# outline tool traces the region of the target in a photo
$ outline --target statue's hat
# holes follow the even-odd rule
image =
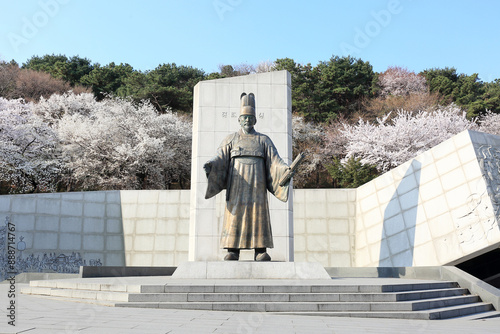
[[[254,116],[256,115],[255,110],[255,97],[253,93],[251,93],[247,95],[246,93],[242,93],[240,99],[241,100],[241,104],[240,115],[250,115]]]

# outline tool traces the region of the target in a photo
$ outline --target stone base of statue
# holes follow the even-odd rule
[[[316,280],[320,279],[331,280],[330,276],[321,264],[313,262],[259,262],[251,261],[217,262],[194,261],[190,262],[185,262],[179,265],[171,277],[174,279],[291,279],[295,280],[300,279],[312,279]]]

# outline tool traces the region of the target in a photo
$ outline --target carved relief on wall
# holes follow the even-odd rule
[[[490,145],[484,145],[479,148],[480,155],[479,160],[480,166],[487,184],[487,192],[491,199],[494,208],[495,216],[500,219],[500,148],[494,147]]]
[[[467,199],[468,212],[457,221],[457,229],[464,228],[459,234],[459,239],[461,244],[473,243],[478,241],[487,239],[491,232],[499,229],[500,219],[500,148],[489,145],[481,145],[478,149],[478,160],[483,178],[483,180],[476,185],[476,189]]]
[[[71,254],[66,254],[53,252],[49,253],[38,253],[35,251],[27,256],[23,253],[26,249],[25,237],[19,233],[9,233],[8,224],[13,225],[10,221],[10,217],[6,216],[4,225],[0,227],[0,282],[10,276],[9,272],[21,273],[26,272],[47,272],[70,273],[79,273],[79,266],[102,266],[101,259],[91,259],[88,261],[84,259],[79,252],[71,252]],[[15,261],[10,260],[10,264],[14,263],[14,270],[9,269],[9,248],[15,255]]]

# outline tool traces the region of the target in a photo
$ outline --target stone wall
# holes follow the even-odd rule
[[[147,191],[112,191],[0,196],[0,219],[4,222],[9,221],[15,225],[16,246],[21,271],[44,271],[77,272],[80,265],[135,266],[174,266],[188,260],[190,190],[151,190]],[[336,189],[308,190],[294,190],[295,220],[295,242],[297,261],[317,261],[326,266],[353,266],[354,229],[355,190]],[[5,243],[0,243],[0,263],[6,261]],[[2,222],[0,232],[3,236],[7,231]]]
[[[173,265],[188,260],[189,208],[189,191],[171,190],[173,191],[112,191],[0,196],[0,218],[5,224],[0,225],[0,262],[2,270],[6,269],[7,253],[6,239],[7,235],[6,223],[10,222],[15,228],[15,243],[18,258],[16,262],[19,271],[41,271],[78,272],[79,265],[138,266],[158,266]]]
[[[127,266],[166,266],[175,265],[188,260],[189,211],[190,190],[150,190],[148,191],[120,191],[123,222],[123,227],[125,262]]]
[[[356,189],[295,189],[294,194],[294,217],[295,261],[302,261],[319,262],[326,267],[349,267],[355,265],[354,253],[355,247],[355,220],[356,198]]]
[[[18,257],[16,261],[18,271],[44,271],[77,272],[80,265],[100,265],[108,263],[125,264],[123,244],[122,216],[119,192],[89,192],[87,193],[68,193],[0,196],[0,217],[6,223],[10,222],[15,228],[15,245]],[[6,244],[2,242],[0,255],[1,263],[5,261]],[[2,236],[7,232],[4,224],[1,231]],[[1,267],[5,269],[4,262]]]

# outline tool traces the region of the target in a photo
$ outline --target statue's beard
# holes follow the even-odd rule
[[[245,133],[249,133],[253,128],[253,126],[249,125],[243,125],[242,128],[243,129]]]

